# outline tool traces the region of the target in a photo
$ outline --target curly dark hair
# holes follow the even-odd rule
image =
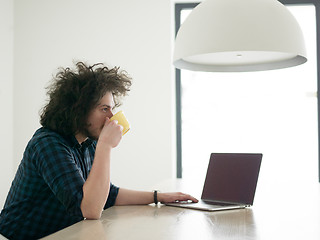
[[[120,98],[126,95],[131,86],[131,79],[125,71],[119,69],[119,67],[109,68],[101,63],[99,63],[89,66],[82,62],[78,62],[76,65],[76,70],[72,70],[69,68],[61,68],[60,70],[53,79],[52,83],[47,87],[48,91],[49,101],[40,114],[40,122],[42,126],[50,129],[66,136],[73,135],[80,132],[84,132],[87,126],[87,119],[88,115],[93,108],[97,106],[102,97],[109,91],[113,94],[115,104],[115,108],[121,105]]]

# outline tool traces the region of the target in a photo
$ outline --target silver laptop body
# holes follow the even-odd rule
[[[180,202],[174,203],[166,203],[167,206],[181,207],[209,211],[216,211],[238,209],[252,206],[259,174],[262,157],[262,153],[212,153],[210,157],[207,173],[202,193],[201,200],[197,203],[184,203]]]

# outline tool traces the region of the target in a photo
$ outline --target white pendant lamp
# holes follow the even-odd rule
[[[205,0],[196,7],[181,26],[177,34],[175,44],[173,63],[176,68],[196,71],[219,72],[239,72],[258,71],[285,68],[302,64],[307,61],[303,35],[300,26],[294,17],[287,8],[276,0]]]

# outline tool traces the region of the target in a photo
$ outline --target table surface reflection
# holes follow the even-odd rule
[[[229,239],[320,239],[320,189],[318,183],[312,190],[312,194],[303,196],[308,198],[308,203],[304,204],[299,203],[299,198],[293,199],[289,191],[283,193],[280,201],[276,199],[272,201],[272,198],[259,199],[253,207],[245,209],[211,212],[165,206],[165,205],[117,206],[112,207],[104,211],[100,220],[85,220],[64,229],[49,236],[43,239],[106,239],[111,240],[115,239],[164,240],[196,239],[200,240],[215,239],[223,240]],[[166,183],[167,190],[177,189],[185,189],[179,182],[179,186]]]
[[[254,226],[254,217],[252,209],[247,209],[227,211],[213,213],[170,207],[162,205],[158,206],[149,205],[147,206],[117,206],[104,211],[100,220],[85,220],[61,231],[45,238],[46,239],[141,239],[173,239],[177,240],[182,239],[199,239],[203,240],[216,238],[217,239],[239,239],[239,235],[245,239],[256,239],[256,234]]]

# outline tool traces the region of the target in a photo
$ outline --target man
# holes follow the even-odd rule
[[[156,195],[152,192],[136,191],[117,187],[110,182],[110,170],[111,152],[119,143],[122,137],[122,127],[115,121],[108,120],[113,116],[112,110],[120,104],[119,99],[127,94],[131,85],[131,78],[117,67],[110,69],[102,64],[87,66],[80,61],[76,66],[76,71],[69,68],[60,70],[49,88],[49,102],[43,109],[40,121],[42,127],[36,131],[26,148],[0,216],[0,233],[10,239],[38,239],[84,219],[99,219],[103,210],[114,205],[149,204],[155,201],[163,202],[182,201],[188,200],[197,201],[197,199],[182,193],[160,193]]]

